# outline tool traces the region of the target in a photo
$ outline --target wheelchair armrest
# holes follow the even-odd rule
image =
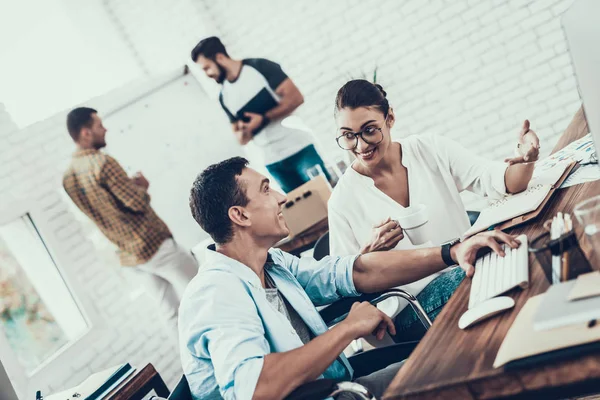
[[[316,400],[329,398],[345,392],[359,395],[362,399],[367,400],[375,399],[365,387],[359,384],[352,382],[340,382],[330,379],[319,379],[302,385],[296,389],[285,398],[285,400]]]
[[[354,371],[354,378],[365,376],[385,368],[390,365],[407,359],[420,341],[413,341],[411,342],[397,343],[386,347],[376,348],[356,354],[347,358]]]
[[[319,313],[327,325],[330,326],[343,319],[349,312],[352,306],[356,302],[362,302],[366,301],[371,302],[382,294],[382,293],[375,293],[363,294],[357,297],[345,297],[331,304],[319,311]]]
[[[331,304],[319,312],[325,323],[329,326],[336,324],[345,318],[349,312],[353,304],[357,302],[369,301],[371,304],[375,305],[384,300],[391,297],[399,297],[407,300],[417,315],[417,316],[427,331],[431,327],[432,323],[424,310],[418,301],[415,296],[402,289],[392,288],[382,292],[366,294],[356,297],[349,297],[341,299]]]

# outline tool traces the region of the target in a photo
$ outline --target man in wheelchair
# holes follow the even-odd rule
[[[515,238],[499,231],[482,233],[467,240],[438,247],[401,251],[378,252],[344,257],[329,256],[319,261],[307,257],[299,258],[271,247],[289,234],[282,212],[287,197],[269,188],[269,179],[248,166],[247,160],[235,157],[209,167],[197,177],[191,190],[190,205],[193,216],[203,230],[210,234],[216,245],[206,250],[205,260],[197,275],[188,286],[181,302],[179,317],[179,329],[183,369],[194,399],[267,399],[284,398],[303,384],[319,379],[357,380],[379,398],[402,364],[396,363],[363,377],[353,376],[353,369],[342,351],[354,340],[372,333],[381,340],[386,331],[394,335],[394,325],[391,319],[368,302],[355,302],[344,320],[329,330],[316,308],[344,298],[381,291],[415,281],[456,263],[465,270],[472,277],[477,250],[487,247],[502,255],[501,243],[517,248],[519,244]]]

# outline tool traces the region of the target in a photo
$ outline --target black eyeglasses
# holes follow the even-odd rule
[[[337,137],[336,141],[339,147],[345,150],[354,150],[358,145],[358,137],[360,136],[363,141],[368,144],[376,145],[382,142],[384,137],[382,132],[382,128],[373,126],[368,126],[362,130],[358,132],[352,132],[348,131]]]

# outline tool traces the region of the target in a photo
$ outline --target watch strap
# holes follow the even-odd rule
[[[451,255],[451,247],[455,245],[455,244],[459,242],[459,239],[455,239],[455,240],[445,243],[441,246],[441,255],[443,260],[447,266],[453,266],[457,264],[452,258]]]

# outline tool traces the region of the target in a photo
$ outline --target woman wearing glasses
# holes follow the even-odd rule
[[[337,92],[335,114],[337,126],[336,139],[339,147],[351,153],[356,159],[337,184],[328,205],[331,254],[342,255],[419,247],[412,244],[396,220],[412,204],[424,204],[427,209],[431,245],[438,245],[461,236],[471,226],[459,193],[467,189],[483,196],[496,197],[525,190],[533,172],[533,167],[539,153],[539,141],[526,120],[518,140],[518,155],[503,162],[495,162],[476,155],[446,137],[427,134],[415,135],[396,141],[392,140],[390,132],[396,119],[381,86],[362,80],[354,80],[347,83]],[[431,318],[435,318],[465,275],[460,268],[454,268],[402,287],[417,297]],[[387,314],[396,314],[397,336],[403,340],[417,339],[425,332],[413,312],[394,298],[382,307]]]

